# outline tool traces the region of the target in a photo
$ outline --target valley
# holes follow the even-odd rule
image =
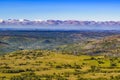
[[[120,32],[118,31],[94,31],[85,30],[81,31],[1,31],[0,34],[0,80],[119,80],[120,78],[120,48]]]
[[[106,30],[98,30],[100,31],[92,30],[94,31],[90,30],[73,31],[47,31],[31,30],[1,30],[0,33],[0,54],[6,53],[18,50],[35,49],[40,49],[51,50],[55,50],[60,47],[66,45],[77,44],[75,43],[83,44],[87,41],[94,39],[98,39],[103,38],[109,36],[120,34],[120,32],[118,31],[110,30],[112,31]]]

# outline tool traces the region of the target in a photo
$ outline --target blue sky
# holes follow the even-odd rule
[[[87,20],[104,21],[108,21],[112,20],[116,21],[120,21],[120,0],[0,0],[0,18],[5,19],[10,19],[8,18],[15,19],[23,19],[23,18],[32,20],[37,19],[45,20],[49,19],[62,20]]]

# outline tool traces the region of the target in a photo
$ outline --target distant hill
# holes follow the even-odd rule
[[[94,41],[94,40],[89,44],[88,44],[83,48],[86,48],[88,51],[88,53],[98,53],[99,54],[100,53],[101,54],[115,56],[120,56],[120,35],[115,35],[117,36],[113,36],[102,38],[104,39]]]
[[[89,30],[73,31],[37,31],[31,30],[33,31],[25,30],[6,30],[8,31],[4,30],[6,31],[0,31],[0,54],[11,52],[18,50],[31,49],[41,49],[52,50],[56,48],[57,47],[64,45],[68,45],[73,44],[78,42],[83,43],[86,41],[93,39],[95,39],[104,38],[102,37],[113,35],[120,34],[120,32],[118,31],[105,31],[107,30],[99,31],[93,31],[95,30],[91,31]]]
[[[0,42],[0,46],[8,46],[9,44],[4,42]]]
[[[87,41],[74,43],[75,44],[64,45],[60,47],[56,48],[58,50],[64,52],[69,52],[69,53],[77,55],[82,54],[97,55],[103,55],[116,56],[120,56],[120,35],[115,35],[113,36],[105,37],[101,39],[92,39]]]

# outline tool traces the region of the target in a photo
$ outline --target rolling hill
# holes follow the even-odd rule
[[[102,37],[113,35],[120,34],[120,32],[118,31],[92,31],[88,30],[76,31],[39,31],[35,30],[34,32],[34,30],[30,31],[21,30],[15,31],[17,30],[10,30],[6,31],[6,30],[4,31],[0,31],[0,42],[2,42],[0,47],[0,54],[2,54],[18,50],[22,50],[26,49],[30,50],[31,49],[41,49],[52,50],[56,48],[57,47],[64,45],[68,45],[73,44],[79,42],[79,43],[83,43],[88,40],[95,39],[104,38]],[[5,44],[3,46],[3,43],[7,43]]]
[[[1,35],[0,40],[0,51],[2,55],[0,55],[0,80],[119,80],[120,78],[120,57],[119,59],[120,51],[120,35],[115,33],[116,34],[114,34],[110,32],[111,34],[101,32],[36,32],[9,32],[5,34],[0,34]],[[38,47],[37,46],[43,47],[45,48],[39,49],[35,48]],[[3,52],[9,52],[5,54]],[[55,45],[56,46],[52,46],[50,45]],[[48,45],[47,47],[44,45]],[[34,35],[36,36],[31,36]]]
[[[116,56],[120,56],[120,35],[116,35],[112,36],[108,36],[100,39],[92,39],[87,41],[74,43],[73,44],[65,45],[61,46],[55,49],[63,52],[66,52],[72,54],[79,55],[83,54],[94,55],[101,55]]]

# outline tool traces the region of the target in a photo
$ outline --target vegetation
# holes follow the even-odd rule
[[[63,45],[58,47],[58,48],[55,49],[58,50],[62,52],[73,54],[77,55],[81,55],[80,52],[84,52],[81,54],[95,55],[99,55],[114,56],[120,56],[120,35],[113,35],[115,36],[111,36],[107,37],[109,36],[99,39],[94,39],[85,41],[82,43],[79,42],[67,45]]]
[[[115,57],[101,56],[103,55],[96,56],[82,55],[78,56],[66,54],[61,54],[63,53],[53,51],[45,50],[21,50],[23,51],[18,51],[7,54],[0,57],[0,80],[116,80],[120,79],[120,59],[119,57]]]
[[[57,49],[55,48],[63,45],[66,45],[76,43],[78,42],[81,43],[81,44],[90,39],[95,39],[107,36],[113,35],[120,34],[120,32],[118,31],[88,31],[90,30],[83,31],[85,30],[81,31],[36,31],[38,30],[34,31],[14,31],[16,30],[11,31],[7,30],[9,31],[4,30],[6,31],[2,30],[4,31],[0,31],[0,54],[11,52],[18,50],[35,49],[45,49],[50,50]]]
[[[62,32],[54,32],[27,31],[11,31],[5,32],[7,31],[3,31],[0,34],[0,80],[119,80],[120,78],[120,35],[116,35],[114,34],[119,34],[119,32],[110,31],[104,32],[106,31],[97,31],[99,32],[93,31],[89,31],[73,32],[75,31],[66,32],[62,31]],[[109,36],[109,35],[113,35],[114,36]],[[8,52],[10,53],[5,53]]]

